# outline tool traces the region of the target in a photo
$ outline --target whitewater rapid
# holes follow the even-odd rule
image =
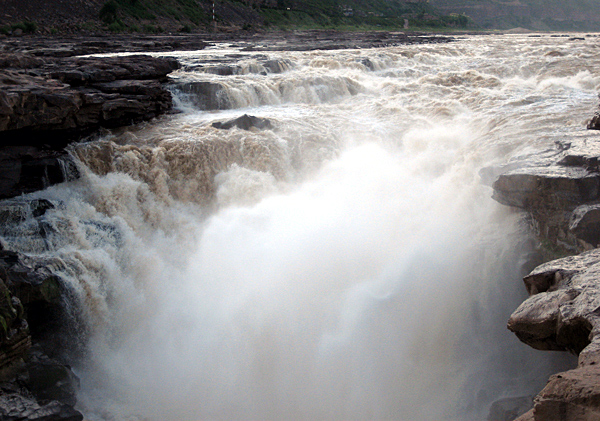
[[[173,97],[180,112],[70,147],[83,177],[30,195],[57,205],[44,216],[47,227],[45,239],[29,236],[26,223],[2,230],[0,240],[9,248],[45,258],[67,284],[82,351],[72,363],[82,382],[78,407],[89,420],[256,420],[327,419],[462,420],[485,419],[491,403],[500,398],[535,394],[554,371],[568,363],[559,355],[531,351],[505,330],[506,320],[526,294],[520,278],[531,268],[535,244],[523,215],[492,201],[489,176],[504,164],[553,151],[555,144],[581,132],[597,105],[600,61],[597,38],[538,36],[465,36],[452,43],[360,50],[252,53],[223,44],[198,52],[169,53],[185,65],[171,76]],[[211,125],[247,114],[271,120],[273,129],[220,130]],[[202,81],[218,87],[218,106],[210,107],[181,86]],[[222,63],[232,67],[231,75],[221,76],[211,70]],[[282,64],[276,73],[267,62]]]

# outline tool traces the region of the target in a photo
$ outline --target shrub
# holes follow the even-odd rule
[[[109,1],[105,3],[102,7],[99,12],[99,16],[102,21],[106,24],[110,25],[116,23],[118,16],[118,7],[117,3],[113,0],[109,0]]]
[[[34,22],[28,21],[24,21],[11,25],[10,27],[13,31],[17,29],[21,30],[25,33],[34,33],[37,29],[37,24]]]
[[[127,28],[123,23],[117,20],[108,25],[108,30],[112,32],[122,32],[126,30]]]
[[[143,30],[143,32],[152,33],[160,33],[164,32],[163,28],[159,26],[148,25],[144,25]]]

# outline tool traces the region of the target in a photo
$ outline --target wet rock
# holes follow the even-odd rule
[[[487,421],[512,421],[520,415],[525,413],[533,407],[533,396],[521,396],[519,397],[512,397],[500,399],[492,403],[488,414]]]
[[[77,167],[71,156],[63,151],[58,151],[38,146],[7,146],[0,149],[0,199],[13,197],[43,189],[49,186],[78,178],[79,174]]]
[[[44,60],[27,54],[17,53],[8,53],[6,54],[0,55],[0,69],[27,69],[38,68],[45,64]]]
[[[191,103],[200,109],[205,110],[222,110],[232,108],[232,103],[228,96],[224,87],[220,83],[203,81],[201,82],[188,82],[180,84],[175,88],[187,95]]]
[[[6,284],[7,273],[0,267],[0,378],[3,377],[2,373],[21,361],[31,346],[31,338],[21,302],[18,297],[11,293]]]
[[[540,238],[559,253],[574,253],[591,249],[600,243],[597,232],[594,206],[600,202],[600,138],[588,135],[579,135],[567,142],[557,142],[552,153],[535,165],[520,165],[500,174],[492,186],[494,190],[493,198],[502,204],[526,210],[532,216],[533,227]]]
[[[52,401],[45,403],[38,402],[32,397],[18,393],[0,392],[0,418],[4,421],[79,421],[83,420],[83,415],[71,406],[57,401]]]
[[[244,114],[244,115],[235,119],[224,122],[216,122],[211,125],[216,128],[228,130],[234,127],[237,127],[244,130],[249,130],[253,128],[260,129],[271,129],[272,127],[270,120]]]
[[[51,185],[78,177],[73,161],[62,149],[71,141],[90,134],[102,128],[113,128],[151,119],[172,109],[171,93],[161,86],[168,73],[180,67],[177,60],[138,56],[99,58],[74,58],[43,60],[22,54],[0,55],[0,93],[0,130],[3,142],[0,152],[0,198],[12,197],[45,188]]]
[[[536,421],[562,421],[569,420],[594,421],[600,419],[600,367],[594,366],[586,366],[558,374],[551,377],[547,385],[535,399],[532,419]]]
[[[202,71],[206,73],[218,75],[223,76],[229,76],[238,74],[240,70],[240,66],[230,65],[220,65],[216,66],[210,66],[202,67]]]
[[[587,128],[591,130],[600,130],[600,114],[597,114],[592,117],[592,118],[588,123]]]
[[[370,58],[366,57],[360,59],[360,63],[366,67],[368,69],[372,71],[376,68]]]
[[[600,130],[600,111],[597,111],[587,125],[587,129],[594,130]]]
[[[172,59],[163,59],[144,56],[130,56],[107,58],[80,58],[60,60],[47,65],[35,76],[13,70],[4,70],[0,75],[0,129],[18,144],[24,130],[28,131],[29,137],[35,138],[37,132],[41,138],[48,132],[59,132],[64,137],[82,133],[86,134],[101,127],[113,127],[149,119],[168,111],[172,107],[170,93],[162,88],[159,82],[164,80],[167,74],[179,67],[178,63]],[[105,113],[106,107],[112,110],[123,107],[123,112]]]
[[[108,57],[99,58],[95,57],[81,58],[72,58],[55,61],[44,68],[52,78],[67,83],[77,74],[76,81],[82,76],[85,82],[89,84],[119,80],[164,80],[167,74],[180,67],[179,63],[174,58],[158,58],[142,55],[134,55],[130,56]]]
[[[4,250],[0,252],[0,420],[82,420],[83,416],[73,408],[77,401],[76,395],[79,388],[79,380],[69,367],[47,356],[39,345],[32,346],[32,337],[29,332],[27,319],[41,307],[46,309],[62,300],[60,289],[55,283],[56,278],[51,275],[47,267],[43,265],[34,268],[33,260],[21,255]],[[48,202],[40,200],[36,205],[31,203],[30,212],[37,215],[44,212],[50,207]],[[43,323],[33,322],[53,336],[57,334],[57,329],[46,329],[55,322],[46,321]],[[54,318],[47,311],[43,318]],[[58,346],[64,346],[64,338]],[[23,299],[25,306],[20,304]]]
[[[73,407],[77,401],[76,395],[80,385],[80,380],[71,370],[68,366],[62,364],[44,354],[39,347],[34,347],[29,355],[22,378],[23,383],[32,394],[39,401],[55,400]]]
[[[600,248],[575,256],[571,256],[546,263],[535,269],[524,279],[527,289],[532,295],[519,306],[508,321],[508,328],[515,333],[520,340],[537,349],[546,350],[564,350],[579,355],[595,340],[596,332],[600,324],[596,311],[600,303]]]
[[[48,305],[60,305],[62,282],[60,278],[53,274],[45,262],[16,252],[5,250],[0,250],[0,270],[4,270],[6,274],[6,284],[9,289],[25,306],[30,308],[33,306],[41,304]]]
[[[267,61],[263,63],[263,67],[269,71],[267,72],[274,73],[282,73],[291,69],[293,66],[292,61],[285,59],[276,60],[272,59]]]
[[[591,248],[600,246],[600,203],[588,204],[577,207],[572,213],[569,222],[569,228],[579,240],[583,241]]]
[[[598,199],[600,195],[600,174],[580,167],[569,167],[556,165],[549,167],[533,167],[514,170],[501,175],[493,185],[494,190],[493,198],[504,205],[527,209],[540,208],[563,209],[570,210],[583,203]]]
[[[28,37],[17,40],[8,39],[3,44],[3,50],[12,53],[24,53],[42,58],[70,57],[102,53],[120,52],[141,53],[178,50],[202,50],[208,45],[204,38],[197,35],[169,35],[151,36],[139,34],[114,34],[110,36],[102,35],[90,35],[76,34],[66,37],[55,36],[51,37]]]
[[[552,376],[548,384],[535,399],[533,412],[523,416],[518,420],[600,420],[600,319],[598,312],[600,305],[600,249],[596,249],[574,256],[570,256],[543,264],[530,273],[524,280],[530,295],[511,316],[507,327],[514,332],[520,340],[537,349],[546,350],[566,350],[578,356],[578,365],[576,369]]]

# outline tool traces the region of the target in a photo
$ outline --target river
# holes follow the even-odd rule
[[[448,44],[410,45],[368,50],[249,52],[224,43],[196,52],[171,52],[185,67],[171,75],[177,113],[70,147],[83,177],[30,195],[57,205],[45,214],[45,238],[29,236],[26,223],[4,230],[2,240],[9,248],[45,258],[66,283],[72,340],[65,350],[82,382],[78,407],[89,420],[361,420],[390,419],[407,421],[484,419],[493,400],[536,394],[550,374],[570,363],[560,354],[535,351],[520,343],[505,327],[509,315],[527,295],[520,278],[533,267],[534,241],[524,215],[494,202],[490,185],[497,168],[512,162],[553,153],[557,144],[581,133],[595,109],[600,82],[600,45],[595,37],[577,39],[545,35],[466,36]],[[245,114],[270,120],[272,128],[219,130],[211,125]],[[219,87],[215,108],[177,85],[207,81]],[[205,70],[225,63],[235,70],[225,77]],[[278,73],[264,64],[279,63]]]

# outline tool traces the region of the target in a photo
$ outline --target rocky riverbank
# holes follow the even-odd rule
[[[215,42],[228,42],[245,51],[255,51],[263,57],[262,51],[356,48],[367,48],[408,43],[449,42],[452,38],[400,33],[341,34],[336,32],[318,31],[309,33],[295,33],[284,36],[247,34],[240,37],[216,33],[209,39],[196,36],[46,38],[22,37],[5,39],[0,50],[0,131],[3,141],[0,152],[0,222],[5,228],[2,236],[21,235],[6,231],[17,222],[30,221],[31,238],[40,239],[39,249],[43,251],[45,238],[52,230],[45,218],[46,212],[54,210],[55,205],[45,200],[27,198],[20,196],[78,176],[77,168],[64,149],[68,144],[114,128],[152,119],[172,110],[172,98],[165,86],[169,73],[180,67],[175,59],[150,57],[146,55],[103,57],[81,57],[89,54],[124,51],[137,52],[183,50],[199,50]],[[81,420],[84,416],[74,409],[79,381],[67,364],[84,351],[86,332],[79,330],[78,310],[66,303],[69,292],[64,290],[65,283],[50,270],[56,262],[11,251],[0,240],[0,420]],[[218,128],[261,126],[271,123],[250,116],[223,123]],[[280,72],[287,63],[266,60],[263,64],[265,71]],[[235,71],[222,62],[220,69]]]
[[[10,198],[41,189],[77,176],[77,170],[64,148],[70,142],[104,129],[117,127],[151,119],[172,110],[172,95],[162,86],[168,74],[179,67],[177,60],[138,56],[101,58],[57,57],[46,52],[36,55],[24,52],[4,53],[0,55],[0,131],[3,141],[0,150],[0,198]],[[59,350],[76,348],[73,337],[81,337],[81,332],[74,333],[61,321],[73,319],[74,315],[65,315],[63,283],[48,268],[53,263],[12,252],[0,243],[0,420],[81,420],[84,416],[74,409],[79,380],[66,364],[67,358]],[[33,229],[43,234],[43,214],[54,206],[48,201],[12,199],[4,202],[0,208],[0,224],[7,225],[16,218],[35,217],[39,224]]]
[[[0,129],[3,139],[3,145],[0,149],[0,198],[12,197],[20,194],[34,191],[65,180],[75,169],[63,149],[71,141],[93,133],[102,128],[113,128],[150,119],[169,111],[172,106],[171,94],[161,85],[167,74],[180,67],[176,60],[137,56],[102,58],[39,58],[28,54],[12,53],[0,56]]]
[[[600,240],[600,133],[593,131],[583,131],[566,142],[560,143],[537,158],[511,164],[510,170],[499,176],[493,186],[495,199],[500,203],[526,211],[530,215],[532,226],[540,239],[544,260],[552,260],[533,270],[523,281],[530,296],[509,318],[508,327],[520,340],[536,349],[543,350],[568,351],[578,356],[578,368],[552,376],[547,385],[534,400],[534,408],[517,419],[521,421],[596,420],[600,418],[600,309]],[[594,117],[587,128],[596,129],[598,118]]]

